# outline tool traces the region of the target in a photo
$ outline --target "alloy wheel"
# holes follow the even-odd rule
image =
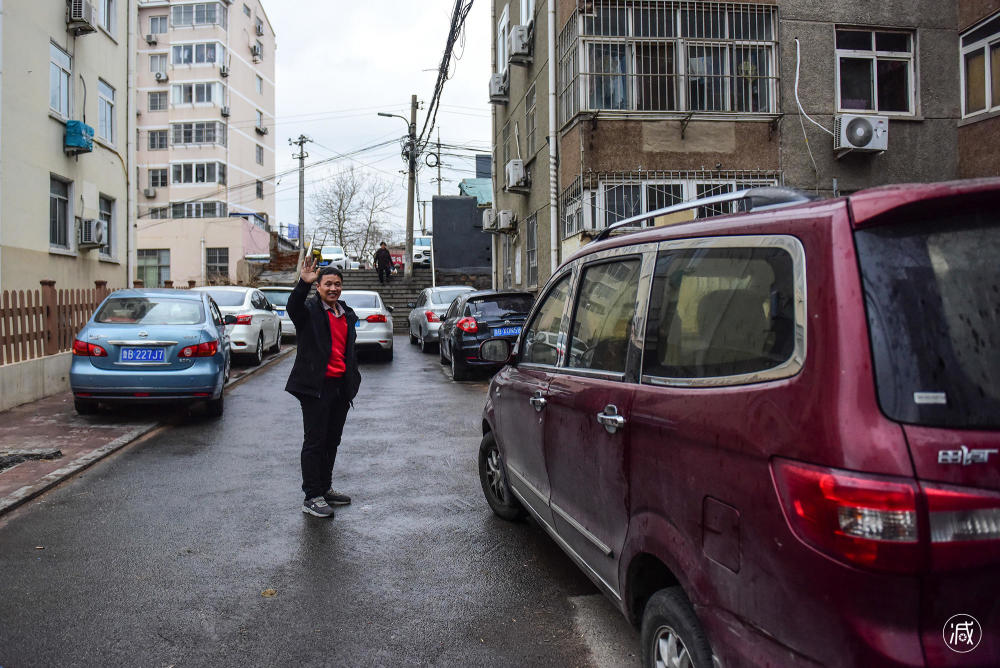
[[[498,501],[506,503],[506,493],[504,488],[499,453],[498,449],[494,447],[489,453],[486,464],[487,468],[487,478],[489,483],[490,491]]]
[[[656,632],[654,639],[654,659],[656,668],[690,668],[694,665],[691,656],[683,642],[674,629],[668,626],[661,626]]]

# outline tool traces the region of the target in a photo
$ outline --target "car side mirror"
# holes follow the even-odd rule
[[[480,345],[479,352],[479,358],[491,362],[506,363],[510,361],[512,349],[511,342],[508,340],[500,338],[492,338],[485,341]]]
[[[229,325],[236,324],[237,320],[236,316],[232,314],[226,314],[223,319],[225,325]]]
[[[394,307],[387,305],[386,304],[386,308],[391,314],[394,310]]]

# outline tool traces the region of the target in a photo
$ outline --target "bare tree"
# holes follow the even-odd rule
[[[378,177],[363,173],[352,167],[338,172],[319,188],[312,197],[311,208],[316,222],[317,244],[325,238],[327,244],[336,244],[342,246],[347,254],[367,263],[380,242],[390,234],[389,213],[396,203],[396,195],[392,184]]]

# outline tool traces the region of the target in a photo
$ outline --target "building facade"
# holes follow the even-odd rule
[[[959,173],[963,178],[1000,176],[1000,0],[959,0],[958,7],[959,44],[961,63],[961,119],[958,130],[959,146]]]
[[[960,116],[958,21],[955,4],[929,1],[821,4],[804,0],[762,0],[738,2],[663,0],[493,0],[495,38],[492,79],[495,211],[497,216],[496,284],[532,290],[542,284],[556,265],[609,224],[684,201],[763,185],[788,185],[827,197],[885,183],[944,180],[958,177]],[[728,211],[726,204],[657,221],[661,224]],[[557,210],[558,229],[552,235],[542,221],[545,210]],[[845,141],[858,127],[868,143]],[[554,132],[544,130],[554,108]],[[555,141],[556,161],[550,161],[547,149]],[[545,171],[557,164],[555,185]],[[532,245],[537,268],[527,260]]]
[[[162,285],[167,281],[182,284],[236,283],[241,279],[240,268],[247,256],[268,253],[269,227],[275,219],[274,179],[275,33],[259,0],[192,2],[188,0],[141,0],[139,4],[139,45],[137,63],[138,163],[138,235],[137,276],[148,286]]]
[[[5,2],[0,7],[0,52],[3,64],[0,76],[0,290],[38,289],[40,279],[55,280],[58,288],[94,287],[95,281],[106,281],[110,287],[125,287],[135,249],[127,221],[134,216],[134,199],[129,176],[134,173],[134,122],[129,71],[134,61],[133,43],[136,12],[134,0],[105,0],[82,3],[75,13],[66,2]]]

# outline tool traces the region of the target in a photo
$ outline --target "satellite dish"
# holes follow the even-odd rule
[[[846,136],[847,140],[855,147],[864,147],[869,145],[873,139],[874,129],[871,123],[868,119],[861,117],[855,117],[847,124]]]

